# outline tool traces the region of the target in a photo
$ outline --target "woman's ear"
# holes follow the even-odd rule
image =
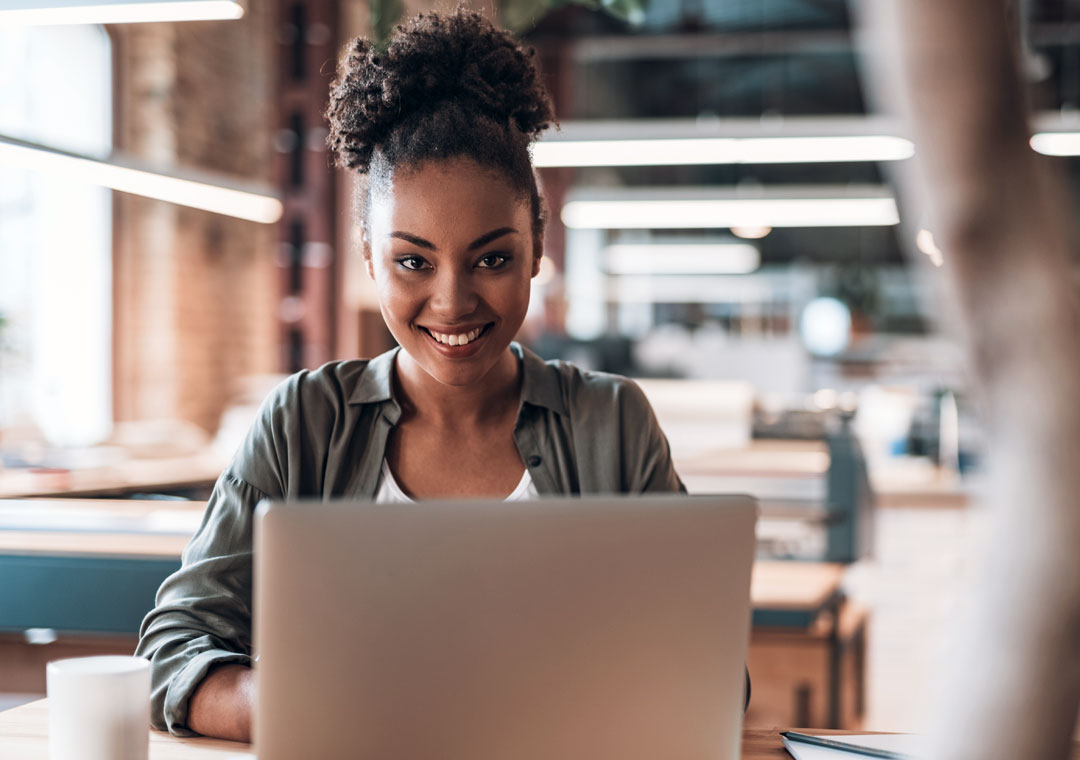
[[[543,240],[542,236],[537,236],[534,240],[534,255],[532,267],[531,277],[535,277],[539,274],[543,255]]]

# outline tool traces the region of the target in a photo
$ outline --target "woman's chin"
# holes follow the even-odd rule
[[[443,352],[425,345],[415,346],[401,346],[413,363],[433,379],[444,385],[455,387],[467,387],[483,381],[487,377],[509,346],[508,342],[500,351],[492,351],[492,346],[485,346],[484,350],[472,352],[467,356],[461,357],[448,356]]]

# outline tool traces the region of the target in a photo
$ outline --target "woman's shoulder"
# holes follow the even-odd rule
[[[563,384],[574,392],[589,395],[613,397],[621,393],[636,391],[640,392],[640,388],[635,381],[628,377],[619,374],[583,368],[569,361],[561,360],[554,360],[545,363],[554,366],[559,375]]]
[[[322,470],[311,463],[324,461],[331,449],[344,444],[339,438],[356,436],[374,416],[365,413],[370,409],[381,385],[376,376],[383,356],[370,360],[353,360],[330,362],[316,369],[297,372],[282,380],[265,398],[230,467],[234,474],[265,493],[299,493],[318,492],[312,481]]]
[[[302,369],[284,378],[271,392],[268,397],[269,401],[280,403],[296,400],[313,399],[322,396],[328,397],[347,398],[367,368],[369,360],[354,360],[328,362],[315,369]]]
[[[535,374],[542,377],[535,384],[556,388],[567,413],[571,416],[598,411],[651,409],[641,387],[633,380],[623,375],[584,368],[569,361],[559,359],[544,360],[533,355],[535,361],[532,365]]]
[[[329,410],[342,410],[347,406],[384,400],[390,397],[390,368],[393,358],[389,353],[370,359],[354,359],[328,362],[315,369],[303,369],[286,377],[268,395],[263,406],[264,414],[287,411],[301,411],[305,414],[316,413],[321,409]]]

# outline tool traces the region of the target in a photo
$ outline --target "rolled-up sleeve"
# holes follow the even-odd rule
[[[153,726],[181,736],[194,735],[187,725],[189,698],[212,666],[227,663],[251,664],[252,560],[252,529],[255,506],[268,495],[228,470],[218,479],[199,529],[183,552],[181,569],[166,579],[158,591],[155,608],[143,620],[136,654],[150,659],[152,676],[151,719]]]

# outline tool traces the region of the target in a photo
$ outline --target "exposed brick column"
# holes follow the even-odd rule
[[[336,354],[339,265],[336,230],[336,182],[326,146],[327,132],[323,116],[337,56],[338,0],[276,0],[275,60],[273,93],[275,134],[274,181],[284,196],[285,214],[278,227],[280,367],[288,372],[325,363]]]
[[[273,227],[118,193],[114,194],[114,408],[117,421],[179,418],[213,431],[242,377],[277,370]],[[271,130],[267,104],[272,77],[271,18],[263,3],[250,3],[245,17],[239,21],[128,25],[111,28],[116,54],[116,147],[153,165],[201,168],[265,183],[270,178]]]

